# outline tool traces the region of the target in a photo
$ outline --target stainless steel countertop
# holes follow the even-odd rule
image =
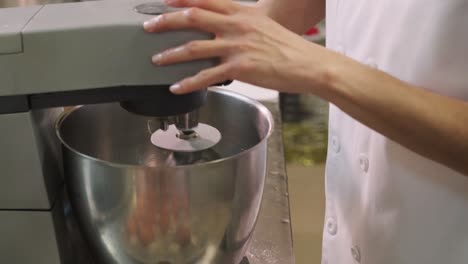
[[[274,131],[269,140],[268,147],[268,157],[267,174],[261,210],[250,248],[247,254],[250,264],[294,264],[295,262],[293,251],[293,245],[291,225],[288,186],[284,155],[281,116],[278,103],[268,102],[263,103],[271,112],[274,118],[275,124]]]

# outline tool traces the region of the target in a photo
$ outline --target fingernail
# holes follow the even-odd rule
[[[155,64],[160,65],[162,60],[163,55],[160,53],[155,55],[152,58],[152,62]]]
[[[160,21],[161,17],[160,15],[157,16],[149,20],[144,22],[143,25],[144,29],[148,31],[152,30],[152,28],[156,26],[159,21]]]
[[[152,24],[151,25],[151,21],[145,21],[143,24],[144,29],[148,31]]]
[[[180,84],[179,83],[175,83],[177,84],[174,84],[169,88],[172,93],[176,93],[180,92],[181,88],[182,88]]]

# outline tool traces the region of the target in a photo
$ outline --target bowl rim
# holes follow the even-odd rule
[[[180,165],[164,165],[150,166],[130,164],[118,163],[101,159],[82,153],[69,145],[61,136],[61,126],[68,116],[85,105],[76,106],[71,110],[62,112],[56,120],[54,129],[55,133],[61,144],[74,154],[91,161],[103,164],[110,167],[132,169],[146,169],[169,168],[187,168],[200,167],[218,164],[230,159],[235,159],[253,151],[260,147],[263,143],[269,139],[274,130],[275,125],[273,117],[271,113],[267,108],[267,107],[258,101],[236,92],[218,87],[209,87],[209,93],[215,93],[224,94],[245,102],[254,106],[265,116],[269,124],[268,130],[265,136],[260,141],[250,148],[240,151],[239,153],[218,159],[200,163]]]

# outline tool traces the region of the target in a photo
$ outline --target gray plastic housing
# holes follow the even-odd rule
[[[67,262],[61,262],[58,243],[56,236],[57,231],[54,225],[53,216],[56,212],[42,211],[0,211],[0,234],[3,234],[0,238],[0,263],[19,264],[64,264]]]
[[[51,109],[37,110],[23,113],[5,114],[0,114],[0,166],[1,170],[0,179],[0,210],[50,210],[56,199],[58,193],[63,185],[61,170],[62,159],[60,145],[56,137],[54,127],[55,121],[64,110],[60,108],[49,108]],[[2,222],[0,217],[0,226]]]
[[[195,74],[202,70],[215,65],[216,60],[203,60],[156,68],[151,62],[151,56],[166,49],[180,45],[192,40],[209,39],[214,36],[207,33],[189,30],[150,34],[143,30],[142,23],[153,16],[135,12],[136,5],[155,1],[141,0],[105,0],[103,1],[56,4],[51,4],[40,6],[0,9],[0,108],[11,107],[12,111],[4,110],[0,112],[16,112],[27,111],[31,104],[27,96],[53,93],[127,87],[131,90],[149,86],[166,87],[184,78]],[[118,100],[113,97],[111,101]]]

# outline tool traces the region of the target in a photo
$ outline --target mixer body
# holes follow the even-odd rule
[[[136,7],[149,4],[144,0],[86,1],[82,3],[48,4],[57,0],[24,1],[0,0],[0,170],[0,263],[98,264],[150,264],[207,263],[238,264],[250,240],[260,207],[266,167],[266,143],[273,125],[269,112],[262,106],[241,96],[217,90],[208,93],[204,90],[182,96],[175,96],[167,89],[173,83],[219,63],[215,60],[202,60],[163,67],[154,67],[149,58],[154,54],[189,41],[211,39],[214,35],[196,31],[167,32],[163,34],[146,34],[140,25],[153,14],[140,13]],[[185,134],[195,130],[199,121],[215,128],[221,133],[221,140],[211,148],[184,154],[159,149],[150,142],[154,127],[166,129],[169,123]],[[158,7],[169,10],[158,0],[149,3]],[[83,105],[65,113],[63,107]],[[19,5],[32,5],[27,7],[8,8]]]

